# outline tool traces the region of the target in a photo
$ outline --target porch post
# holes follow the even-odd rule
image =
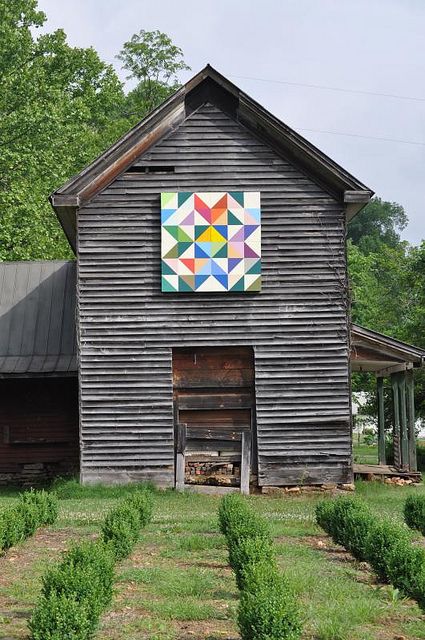
[[[411,369],[406,372],[407,403],[408,436],[409,456],[409,471],[417,471],[416,441],[415,428],[415,417],[414,394],[414,382],[413,369]]]
[[[377,379],[377,395],[378,417],[378,465],[386,465],[385,439],[385,431],[384,427],[385,423],[384,418],[384,378],[380,376]]]
[[[394,461],[394,465],[398,470],[401,466],[400,443],[400,424],[399,397],[399,390],[398,386],[397,373],[393,373],[391,376],[392,396],[393,412],[393,443]]]
[[[401,446],[401,465],[403,469],[407,469],[409,465],[408,431],[407,418],[406,393],[406,372],[400,372],[398,377],[399,387],[400,415]]]

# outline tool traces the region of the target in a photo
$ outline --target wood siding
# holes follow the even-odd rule
[[[50,378],[42,377],[38,378],[0,379],[1,400],[0,405],[0,474],[11,474],[16,481],[29,465],[31,470],[39,472],[40,476],[58,475],[78,469],[79,456],[78,435],[78,387],[76,377],[60,378]]]
[[[158,484],[174,485],[172,347],[247,346],[254,348],[259,477],[261,486],[351,480],[351,461],[345,247],[345,216],[343,207],[305,175],[217,108],[206,104],[135,163],[140,167],[172,167],[174,171],[127,171],[78,212],[80,381],[82,478],[86,481],[121,481],[152,477]],[[263,288],[260,294],[163,294],[160,290],[160,191],[261,191]]]

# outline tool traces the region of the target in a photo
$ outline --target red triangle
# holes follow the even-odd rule
[[[191,259],[185,258],[187,259],[180,259],[181,262],[193,273],[195,273],[195,259]]]
[[[200,215],[211,224],[211,211],[209,207],[203,202],[199,196],[195,194],[194,199],[194,207],[197,212],[201,214]]]

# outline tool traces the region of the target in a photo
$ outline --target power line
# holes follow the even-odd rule
[[[414,145],[421,146],[425,146],[425,142],[409,140],[388,138],[386,137],[378,137],[346,132],[324,130],[308,128],[293,127],[298,131],[302,131],[318,133],[334,135],[343,136],[366,139],[378,141],[390,142]]]
[[[379,97],[384,97],[406,101],[425,102],[425,98],[414,96],[407,96],[380,92],[376,92],[357,89],[352,89],[345,87],[338,87],[289,81],[242,76],[229,74],[229,76],[233,78],[262,82],[279,84],[325,90],[347,93],[365,95]]]

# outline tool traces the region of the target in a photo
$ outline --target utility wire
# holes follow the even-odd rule
[[[292,127],[297,131],[302,131],[318,133],[334,135],[345,136],[379,141],[399,143],[422,146],[425,146],[425,142],[409,140],[370,136],[359,134],[343,132],[308,128]]]
[[[393,94],[381,92],[375,92],[344,87],[336,87],[324,85],[313,84],[279,80],[235,75],[229,74],[229,77],[240,79],[262,82],[279,84],[325,90],[355,94],[374,96],[379,97],[384,97],[401,100],[420,102],[425,102],[425,98],[423,97],[398,95],[399,94]]]

